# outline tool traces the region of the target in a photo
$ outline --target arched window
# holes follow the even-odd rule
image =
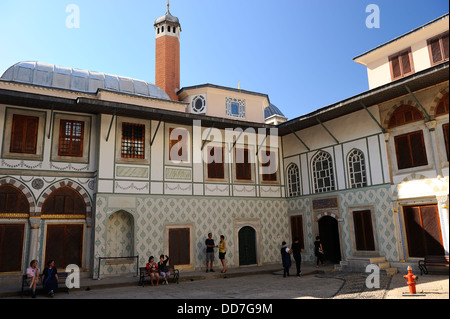
[[[357,149],[353,149],[349,154],[347,159],[348,167],[350,182],[350,188],[358,188],[367,186],[366,168],[364,155],[363,152]]]
[[[288,166],[287,170],[288,186],[288,196],[291,197],[299,196],[301,194],[300,185],[299,170],[297,165],[293,163]]]
[[[318,193],[330,191],[335,191],[335,187],[332,158],[330,154],[325,152],[320,152],[313,158],[312,163],[313,177],[314,187],[315,193]]]
[[[444,95],[439,102],[436,108],[435,115],[436,116],[444,115],[445,114],[449,114],[449,93],[448,93]]]
[[[51,193],[45,201],[42,208],[42,214],[48,214],[55,215],[53,214],[74,215],[86,215],[86,205],[84,200],[78,192],[67,186],[63,186]]]
[[[389,123],[389,128],[391,128],[399,126],[418,121],[423,119],[423,116],[415,107],[407,105],[403,105],[403,106],[398,107],[393,113],[390,118]]]
[[[24,213],[29,214],[30,210],[30,206],[28,201],[26,197],[20,190],[15,187],[11,185],[5,184],[7,185],[0,186],[0,213],[19,213],[23,214]]]

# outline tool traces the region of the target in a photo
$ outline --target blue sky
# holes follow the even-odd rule
[[[447,0],[315,0],[171,0],[170,12],[179,18],[182,27],[181,42],[181,87],[208,83],[237,88],[239,82],[242,89],[268,94],[271,101],[291,119],[368,90],[366,68],[351,60],[356,56],[449,12],[449,6]],[[155,38],[153,22],[166,12],[166,0],[0,0],[0,75],[10,66],[20,61],[37,61],[70,67],[132,77],[154,83]],[[365,21],[368,15],[365,8],[370,4],[376,4],[380,11],[380,28],[367,29]],[[71,13],[65,12],[69,4],[74,4],[79,8],[80,28],[70,28],[66,27],[66,19]]]

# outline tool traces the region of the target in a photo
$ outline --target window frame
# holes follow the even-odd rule
[[[31,109],[24,109],[18,108],[6,107],[6,111],[4,119],[4,127],[3,142],[1,147],[2,151],[2,158],[9,159],[31,160],[38,161],[43,161],[44,140],[45,130],[46,124],[47,112],[33,110]],[[10,152],[12,139],[13,119],[13,115],[19,115],[35,117],[39,118],[36,134],[36,149],[35,153],[22,153]]]
[[[440,34],[434,37],[427,40],[427,44],[430,62],[431,66],[433,66],[449,60],[449,56],[445,57],[444,55],[445,53],[445,49],[444,45],[443,40],[445,37],[449,38],[449,32],[447,31],[445,32]],[[437,41],[439,45],[439,51],[441,58],[440,60],[436,61],[434,61],[433,56],[432,44],[430,43]],[[448,50],[446,54],[449,54]]]
[[[425,143],[424,137],[423,130],[414,131],[405,133],[394,136],[394,145],[396,157],[397,169],[399,170],[410,169],[418,167],[427,166],[428,164],[428,156]],[[411,145],[411,136],[416,134],[420,134],[422,145],[423,154],[422,154],[425,159],[426,163],[415,163],[414,159],[414,155],[412,152],[418,148],[413,149]],[[398,143],[400,138],[405,138],[403,137],[408,137],[408,149],[410,160],[411,165],[407,166],[401,165],[401,161],[402,157],[399,157],[399,154],[403,154],[398,147]]]
[[[314,156],[311,161],[312,177],[313,181],[314,193],[321,193],[335,191],[336,189],[336,182],[335,184],[336,179],[334,175],[333,158],[328,152],[323,151],[319,151]],[[320,157],[324,157],[322,156],[326,156],[328,160],[328,167],[326,170],[330,173],[325,176],[320,176],[321,170],[317,172],[316,169],[316,160]],[[329,186],[323,185],[319,187],[318,183],[320,179],[321,180],[325,181],[325,178],[329,178],[330,184]]]
[[[66,113],[54,113],[53,118],[53,129],[51,145],[51,161],[60,162],[65,162],[82,163],[89,164],[90,145],[91,117],[87,115],[78,115]],[[60,150],[61,130],[61,126],[62,120],[77,122],[83,122],[82,143],[82,151],[80,152],[80,156],[70,155],[60,155],[59,150]]]
[[[392,55],[388,57],[391,74],[391,79],[392,81],[405,77],[414,73],[416,73],[415,72],[411,48],[410,48],[403,50]],[[405,72],[403,69],[403,58],[401,58],[401,57],[405,56],[406,52],[408,57],[409,62],[410,70],[409,72]],[[395,77],[393,62],[393,61],[398,58],[400,71],[400,75],[396,76]]]
[[[350,151],[347,156],[347,167],[349,176],[349,180],[350,188],[359,188],[366,187],[368,186],[367,173],[367,167],[365,159],[364,152],[360,150],[355,148]],[[356,172],[355,171],[353,166],[352,168],[352,164],[356,163],[356,161],[351,161],[351,157],[352,159],[355,155],[359,156],[360,171]],[[361,182],[356,182],[355,179],[355,173],[362,173],[361,174]],[[357,154],[354,153],[357,152]]]
[[[37,134],[39,126],[39,118],[35,116],[32,116],[20,114],[13,114],[12,119],[11,139],[9,151],[10,153],[27,154],[36,154],[37,146]],[[32,141],[30,141],[32,145],[31,150],[27,150],[27,144],[29,144],[28,140],[29,134],[32,134]],[[19,119],[20,117],[25,124],[22,124],[21,135],[17,134],[20,130],[19,123]],[[34,126],[30,128],[30,124],[29,121],[32,121]],[[19,144],[19,149],[15,149],[14,145]],[[17,136],[21,137],[21,139],[17,138],[19,141],[15,141]]]
[[[206,151],[208,152],[209,156],[214,156],[214,160],[210,163],[206,162],[206,172],[207,180],[225,180],[226,178],[225,153],[224,155],[225,149],[223,146],[210,145],[212,146],[207,146]],[[216,149],[221,149],[221,154],[222,156],[221,163],[216,162],[217,158]],[[218,171],[222,171],[218,175],[210,176],[210,172],[218,173]],[[210,155],[212,150],[214,151],[214,155]]]
[[[291,163],[287,166],[286,173],[287,179],[288,197],[296,197],[301,195],[300,180],[300,171],[298,165],[295,163]],[[292,189],[292,185],[296,184],[297,190],[294,192]],[[295,174],[296,181],[293,181],[292,176]]]
[[[236,181],[239,182],[252,182],[253,180],[253,176],[252,172],[253,168],[252,161],[252,155],[250,152],[250,148],[247,146],[236,146],[234,152],[234,156],[235,162],[234,160],[235,171],[234,176]],[[238,163],[237,159],[238,155],[237,153],[238,149],[243,150],[244,153],[244,163]],[[245,176],[238,176],[238,171],[239,173],[240,169],[238,169],[238,165],[243,165],[243,172]],[[245,159],[247,159],[247,162],[245,162]],[[245,155],[246,153],[247,155],[246,157]]]
[[[125,121],[121,123],[121,129],[122,127],[121,133],[120,146],[121,144],[120,151],[120,155],[122,159],[142,160],[145,159],[146,149],[145,141],[146,131],[146,125],[139,123],[130,123]],[[131,154],[125,154],[123,149],[124,141],[127,141],[130,140],[132,144],[131,146],[133,151]],[[132,133],[131,138],[124,139],[124,130],[125,126],[130,126],[132,129]],[[142,130],[141,135],[141,139],[135,139],[134,128],[138,128],[139,126]],[[142,144],[140,153],[136,154],[134,152],[135,147],[134,143],[140,143]]]
[[[71,119],[61,119],[60,122],[59,145],[58,143],[58,156],[79,157],[83,157],[84,131],[85,122]],[[61,146],[64,139],[69,139],[69,150],[66,154],[62,154]],[[80,135],[73,135],[74,124],[81,124],[81,130]],[[73,141],[78,137],[80,140],[80,145],[78,150],[74,150]],[[71,135],[66,135],[67,130],[64,129],[66,123],[71,123]]]

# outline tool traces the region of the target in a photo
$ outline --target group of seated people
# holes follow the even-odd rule
[[[170,276],[170,271],[167,265],[169,258],[167,255],[160,255],[160,260],[157,264],[154,260],[154,256],[150,256],[147,264],[146,265],[147,270],[151,279],[151,285],[154,286],[153,280],[156,278],[156,284],[158,287],[160,277],[164,280],[162,284],[168,284],[168,279]],[[163,258],[166,257],[166,259]]]

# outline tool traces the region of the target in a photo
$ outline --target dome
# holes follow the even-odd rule
[[[278,115],[284,117],[285,117],[284,115],[275,105],[271,104],[269,106],[264,109],[264,113],[265,119],[266,119],[274,115]]]
[[[138,96],[170,100],[169,96],[160,88],[153,84],[141,80],[95,72],[64,67],[38,62],[19,62],[6,70],[0,78],[0,80],[42,86],[51,88],[62,89],[87,93],[96,93],[98,89],[103,89],[116,92],[130,94]]]
[[[167,10],[166,14],[163,16],[157,19],[156,19],[154,24],[155,26],[165,22],[174,23],[172,24],[180,25],[179,20],[177,17],[172,16],[169,10]]]

